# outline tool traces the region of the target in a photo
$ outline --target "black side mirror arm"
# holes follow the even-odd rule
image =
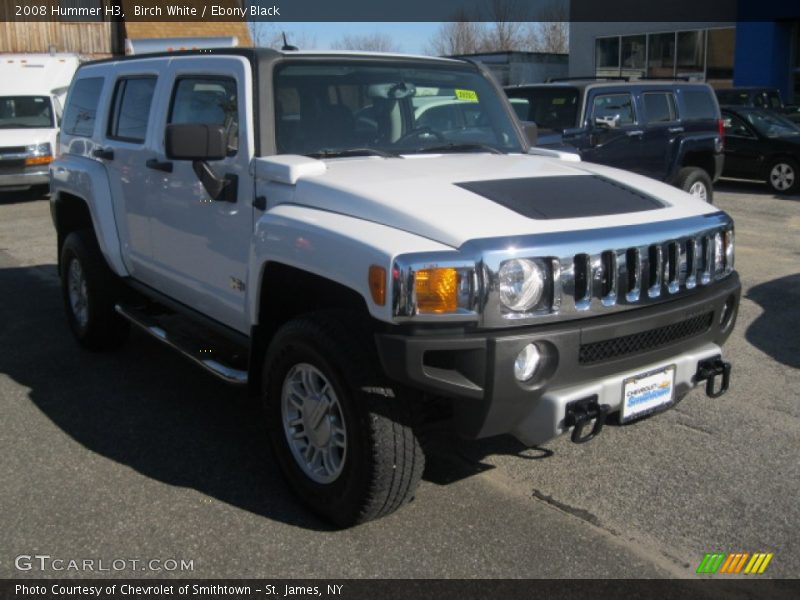
[[[238,191],[238,176],[234,174],[226,174],[224,178],[220,178],[215,174],[206,161],[196,160],[192,164],[195,173],[212,200],[234,203],[237,201]]]

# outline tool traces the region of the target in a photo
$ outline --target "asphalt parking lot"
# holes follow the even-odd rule
[[[231,390],[150,339],[136,334],[121,352],[96,356],[77,349],[63,316],[56,275],[55,237],[46,200],[15,194],[0,196],[0,532],[0,577],[48,577],[77,574],[15,568],[16,556],[42,554],[65,559],[180,559],[193,561],[193,570],[168,574],[204,578],[227,577],[692,577],[705,552],[774,552],[766,577],[800,577],[800,291],[800,197],[775,197],[757,183],[723,182],[718,189],[715,203],[736,219],[737,266],[744,286],[738,322],[725,353],[734,365],[732,391],[713,401],[697,389],[672,411],[630,426],[610,427],[590,444],[573,445],[565,437],[529,450],[508,437],[469,443],[443,439],[432,445],[427,470],[415,502],[386,519],[346,531],[333,531],[295,504],[268,451],[254,412],[242,394]],[[99,575],[164,576],[164,572],[136,570]]]

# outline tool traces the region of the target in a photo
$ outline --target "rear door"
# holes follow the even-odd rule
[[[664,181],[668,176],[670,164],[675,153],[675,146],[677,138],[683,133],[683,129],[678,120],[675,94],[669,89],[644,90],[639,97],[643,123],[643,131],[640,160],[636,170],[642,174]]]
[[[253,227],[252,197],[254,184],[249,168],[254,152],[251,68],[246,58],[234,56],[182,57],[172,60],[165,76],[168,92],[159,96],[157,143],[152,154],[141,157],[139,169],[150,174],[149,198],[155,286],[172,298],[240,332],[248,333],[245,312],[248,256]],[[228,155],[225,159],[206,163],[218,179],[236,178],[234,194],[229,200],[211,198],[195,171],[192,161],[169,159],[165,154],[165,135],[167,124],[219,124],[226,130]]]
[[[587,109],[588,119],[588,134],[585,147],[580,149],[583,160],[639,172],[640,168],[639,155],[641,151],[643,129],[639,121],[632,92],[628,90],[613,91],[602,88],[589,96]]]
[[[152,273],[152,248],[150,234],[148,187],[150,174],[141,168],[141,158],[152,142],[151,130],[154,99],[159,82],[158,68],[164,61],[144,60],[120,64],[114,71],[114,80],[110,87],[105,121],[102,125],[101,145],[93,150],[94,156],[106,165],[124,259],[131,275],[145,282],[151,281]]]

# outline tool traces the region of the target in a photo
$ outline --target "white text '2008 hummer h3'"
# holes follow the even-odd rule
[[[61,135],[61,155],[51,168],[52,212],[57,230],[63,293],[71,327],[80,342],[93,350],[119,345],[132,322],[227,381],[250,385],[263,403],[269,437],[290,485],[309,506],[344,526],[390,513],[412,497],[425,463],[416,432],[436,414],[470,439],[511,433],[528,446],[569,431],[579,443],[598,435],[609,413],[626,422],[669,407],[702,381],[711,396],[727,390],[730,368],[720,349],[735,323],[740,287],[733,265],[733,223],[726,214],[668,185],[615,169],[579,162],[575,157],[531,148],[502,92],[480,67],[470,62],[407,56],[227,49],[104,61],[81,66],[71,87]]]

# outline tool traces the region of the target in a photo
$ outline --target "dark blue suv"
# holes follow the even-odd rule
[[[713,184],[723,171],[724,133],[718,102],[711,87],[703,83],[671,81],[650,81],[568,80],[549,83],[514,86],[505,90],[520,120],[536,123],[540,134],[536,145],[576,149],[584,161],[603,164],[628,170],[670,183],[704,200],[712,202]]]

